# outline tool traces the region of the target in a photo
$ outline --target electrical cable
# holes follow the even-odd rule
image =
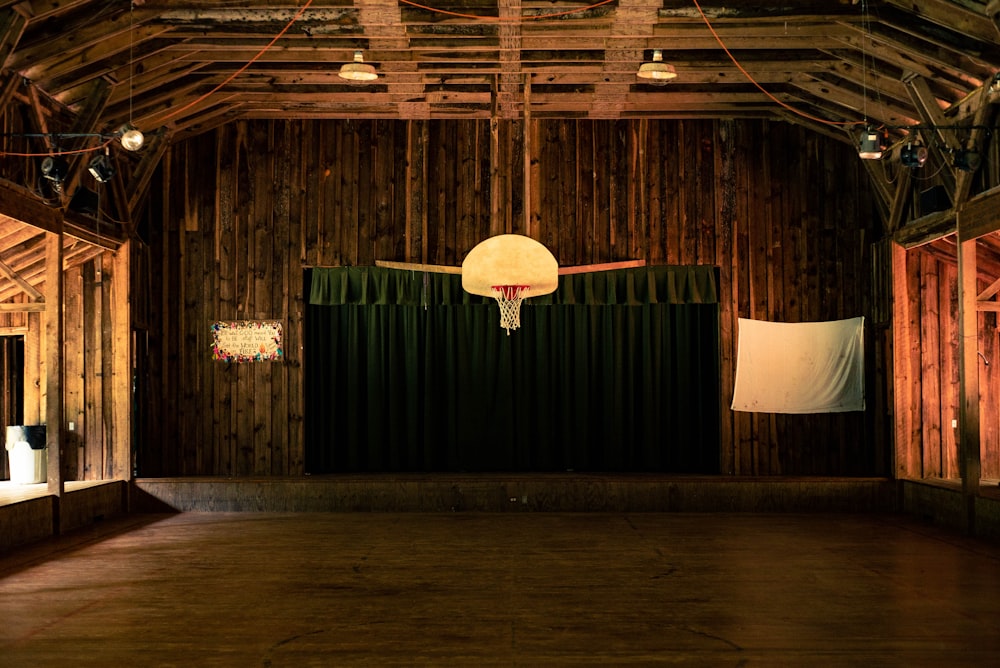
[[[697,0],[692,0],[707,27],[719,45],[737,68],[750,82],[768,98],[783,108],[803,118],[831,126],[843,126],[864,125],[867,121],[832,121],[808,114],[780,100],[758,83],[732,54],[721,39]],[[868,96],[864,96],[866,101]]]
[[[104,135],[85,135],[88,136],[99,136],[105,139],[99,145],[70,150],[61,150],[45,152],[24,152],[0,151],[0,156],[27,157],[41,157],[56,156],[77,155],[95,152],[104,149],[114,140],[114,136],[105,138]],[[72,134],[50,133],[46,135],[30,134],[16,135],[25,137],[36,136],[65,137],[72,137]]]
[[[304,13],[311,5],[314,0],[307,0],[280,32],[252,58],[248,62],[238,69],[208,92],[185,105],[179,108],[162,118],[163,122],[170,119],[189,109],[214,94],[242,73],[263,56],[301,17]]]

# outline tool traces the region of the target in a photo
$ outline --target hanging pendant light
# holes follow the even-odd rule
[[[639,78],[652,80],[652,82],[665,82],[673,79],[677,77],[677,73],[673,65],[663,62],[662,53],[661,49],[655,49],[653,53],[653,58],[652,62],[643,63],[636,74]]]
[[[379,77],[373,65],[364,63],[361,49],[354,52],[354,61],[341,66],[339,73],[339,77],[352,81],[360,81],[364,82],[376,80]]]
[[[129,47],[129,78],[128,82],[129,90],[129,121],[120,127],[117,133],[120,143],[124,149],[133,152],[140,150],[144,143],[144,135],[132,124],[133,100],[133,74],[134,64],[133,59],[134,37],[134,1],[130,4]]]
[[[123,148],[129,151],[137,151],[144,145],[144,136],[142,132],[130,124],[125,124],[119,128],[118,132],[119,140]]]

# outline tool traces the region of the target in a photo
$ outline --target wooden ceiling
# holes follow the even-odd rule
[[[882,126],[897,142],[917,131],[927,145],[955,151],[1000,99],[1000,0],[616,0],[576,2],[557,0],[0,0],[0,106],[8,122],[0,155],[22,152],[27,144],[46,152],[58,149],[26,134],[74,131],[105,141],[130,121],[151,139],[140,154],[125,155],[115,142],[118,165],[131,164],[131,174],[118,174],[108,191],[113,199],[109,229],[81,217],[66,201],[79,176],[70,176],[60,197],[32,192],[5,172],[0,181],[0,302],[13,298],[39,301],[45,258],[42,230],[66,224],[65,264],[78,264],[128,238],[137,204],[164,148],[239,118],[520,119],[755,118],[789,121],[847,142],[856,142],[864,125]],[[679,76],[665,85],[653,85],[635,75],[657,48]],[[891,180],[872,172],[890,232],[903,223]],[[359,51],[380,75],[371,83],[350,83],[336,74]],[[954,208],[970,194],[969,177],[949,167],[943,171]],[[930,159],[946,163],[943,153],[935,148]],[[71,174],[85,171],[78,159]]]
[[[5,68],[22,77],[23,83],[77,114],[98,106],[96,128],[107,132],[130,120],[147,133],[162,128],[176,141],[237,118],[519,118],[635,118],[749,117],[785,119],[840,136],[863,121],[895,128],[930,122],[927,113],[957,113],[960,103],[1000,71],[1000,33],[995,19],[1000,3],[971,0],[783,0],[617,0],[590,2],[519,0],[221,0],[9,0],[0,4],[7,18]],[[676,68],[679,77],[664,86],[649,85],[635,75],[641,63],[651,60],[655,48]],[[363,85],[338,78],[338,69],[358,51],[380,72],[378,80]]]

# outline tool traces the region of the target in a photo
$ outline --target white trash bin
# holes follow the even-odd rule
[[[7,427],[5,445],[8,455],[11,482],[17,484],[33,484],[47,482],[47,463],[46,434],[44,425],[14,425]]]

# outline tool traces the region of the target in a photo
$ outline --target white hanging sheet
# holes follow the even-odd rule
[[[863,317],[825,322],[782,323],[739,318],[738,353],[732,409],[737,411],[799,414],[812,413],[863,411],[865,407],[864,388]]]

